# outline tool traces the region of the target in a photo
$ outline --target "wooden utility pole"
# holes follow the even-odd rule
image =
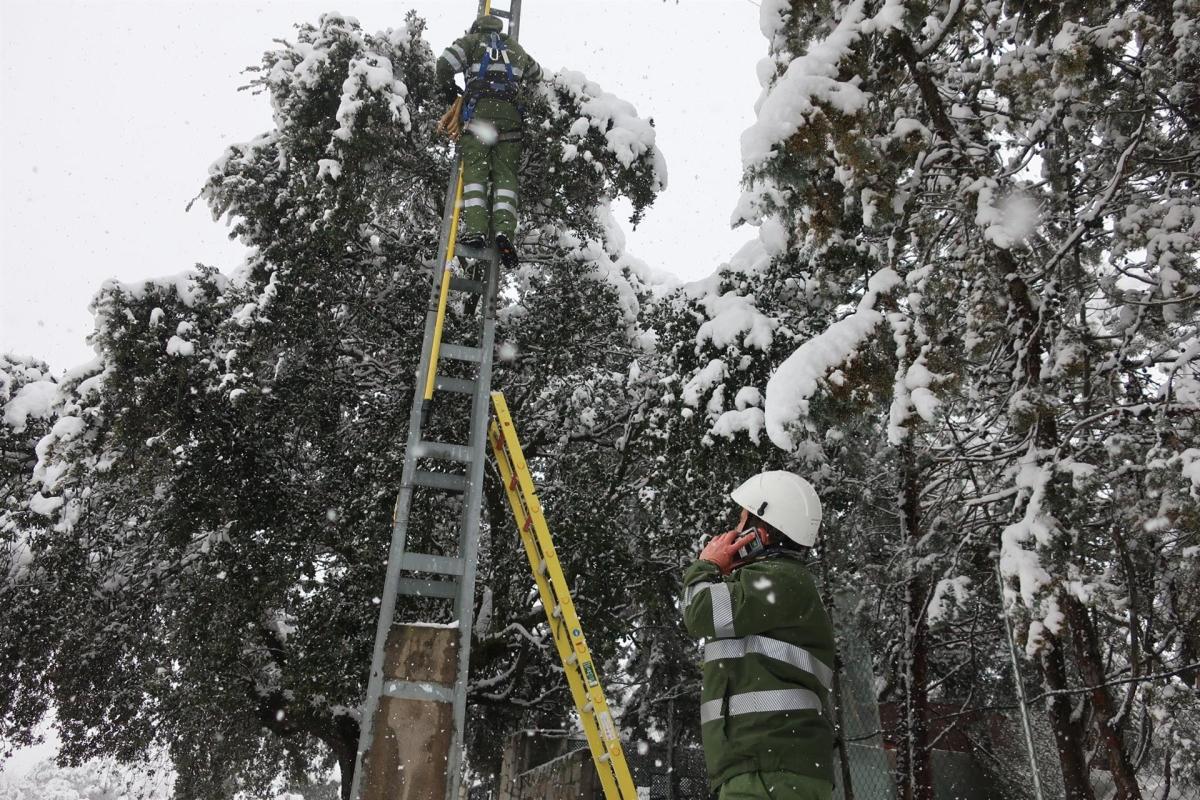
[[[385,650],[384,680],[402,682],[409,686],[428,686],[427,698],[420,697],[420,689],[413,690],[408,697],[382,696],[375,719],[377,728],[369,752],[364,755],[362,800],[446,800],[448,777],[447,771],[453,730],[453,705],[443,699],[453,693],[456,677],[458,632],[456,628],[421,625],[396,625],[391,629]]]

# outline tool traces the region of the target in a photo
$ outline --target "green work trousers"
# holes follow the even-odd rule
[[[831,800],[833,789],[832,785],[822,780],[787,771],[769,771],[767,772],[753,772],[736,775],[721,785],[719,792],[719,800]]]
[[[500,140],[487,144],[469,130],[462,135],[461,148],[463,163],[463,208],[464,236],[487,235],[490,227],[495,234],[503,234],[512,239],[515,235],[518,222],[518,171],[521,155],[521,142],[514,136],[520,129],[519,123],[500,120],[478,120],[480,125],[494,126]]]

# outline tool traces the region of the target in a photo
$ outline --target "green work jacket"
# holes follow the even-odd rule
[[[447,48],[438,59],[436,65],[436,78],[440,85],[453,84],[455,74],[463,74],[469,91],[471,81],[479,75],[482,60],[494,29],[498,34],[498,20],[495,27],[486,26],[478,32],[464,35]],[[506,34],[499,33],[507,52],[514,77],[522,92],[542,78],[542,69],[534,59],[527,54],[520,44],[509,39]],[[521,115],[517,104],[496,98],[483,97],[477,100],[474,117],[503,123],[521,123]],[[503,62],[492,61],[489,69],[494,78],[506,76]],[[503,125],[507,130],[512,125]]]
[[[713,563],[697,559],[684,571],[684,613],[686,626],[691,635],[705,640],[701,708],[701,733],[711,785],[714,790],[733,777],[747,772],[788,771],[833,783],[833,728],[829,715],[835,647],[832,626],[812,577],[798,558],[783,554],[746,564],[724,579]]]

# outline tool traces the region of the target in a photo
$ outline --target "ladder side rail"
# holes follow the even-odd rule
[[[439,231],[438,250],[437,257],[441,263],[435,269],[433,285],[438,286],[441,271],[448,260],[448,248],[454,220],[454,214],[460,198],[458,189],[463,168],[462,156],[456,144],[455,149],[456,153],[450,173],[444,198],[442,219]]]
[[[560,600],[560,612],[570,631],[572,640],[581,656],[589,652],[575,608],[575,601],[571,599],[571,590],[566,581],[546,520],[536,493],[520,443],[517,439],[515,426],[511,426],[511,417],[505,404],[504,414],[508,418],[509,426],[502,425],[502,433],[512,457],[512,462],[522,496],[526,501],[528,511],[552,584]],[[607,703],[599,684],[594,687],[589,683],[589,690],[596,687],[594,700],[598,709],[607,710]],[[498,399],[497,404],[504,402],[503,397]]]
[[[511,0],[509,10],[498,14],[498,16],[509,18],[509,27],[508,36],[514,41],[519,41],[521,0]],[[480,0],[479,9],[479,15],[489,14],[493,13],[491,0]]]
[[[456,149],[455,164],[448,184],[438,251],[439,265],[435,267],[434,286],[439,287],[436,311],[436,320],[432,336],[432,355],[425,373],[423,401],[431,401],[433,396],[437,367],[440,360],[443,329],[452,274],[449,266],[454,258],[463,187],[464,166],[461,151]]]
[[[621,796],[611,760],[603,759],[607,749],[594,714],[585,710],[589,700],[585,679],[580,672],[580,660],[571,665],[574,648],[561,619],[555,619],[552,611],[559,603],[551,584],[540,567],[542,556],[521,497],[514,485],[512,467],[497,424],[492,423],[491,438],[497,465],[533,575],[557,652],[563,664],[573,702],[578,710],[581,723],[606,797],[610,800],[620,800]]]
[[[457,800],[465,745],[465,717],[470,660],[470,649],[474,611],[475,576],[477,568],[479,532],[485,475],[487,435],[496,323],[495,310],[500,270],[497,253],[494,249],[487,271],[485,292],[481,300],[483,318],[480,342],[481,358],[478,370],[476,391],[472,403],[469,442],[472,458],[468,471],[468,483],[459,539],[460,555],[465,569],[459,580],[459,595],[456,605],[456,614],[459,624],[459,645],[457,679],[453,704],[454,729],[449,760],[448,800]]]
[[[527,494],[526,500],[533,526],[533,532],[537,539],[548,574],[559,603],[558,608],[580,665],[591,664],[592,671],[596,669],[574,606],[573,600],[537,498]],[[622,745],[598,675],[587,681],[587,693],[602,731],[607,750],[614,763],[625,761]],[[623,781],[623,790],[637,794],[631,780]],[[623,777],[622,771],[617,770],[618,778]],[[628,777],[626,769],[623,776]]]
[[[374,642],[365,704],[360,723],[360,733],[350,797],[354,800],[360,798],[363,785],[363,760],[373,741],[376,715],[383,689],[383,665],[387,639],[394,620],[395,608],[401,575],[401,565],[406,547],[407,530],[416,461],[416,446],[422,439],[422,420],[423,377],[428,373],[431,361],[434,330],[436,326],[441,282],[448,263],[441,257],[450,237],[453,213],[457,205],[462,156],[458,154],[448,182],[439,245],[438,258],[431,281],[430,298],[427,306],[421,358],[414,376],[414,400],[410,410],[409,426],[400,489],[394,506],[391,539]]]
[[[521,453],[517,451],[516,455],[521,466],[516,473],[519,485],[547,572],[557,598],[557,610],[568,634],[579,665],[590,664],[592,671],[596,670],[563,572],[538,500],[532,492],[532,482]],[[616,766],[626,761],[618,733],[598,675],[586,681],[586,691],[602,733],[603,741],[623,790],[628,796],[636,797],[636,790],[627,769],[622,770]],[[516,435],[511,426],[508,431]],[[515,443],[509,440],[509,447]]]
[[[557,608],[571,640],[578,667],[591,663],[591,670],[596,671],[559,561],[513,424],[502,392],[492,392],[492,399],[496,409],[500,433],[516,482],[514,489],[524,501],[524,508],[531,522],[548,576],[557,598]],[[636,788],[633,784],[615,723],[610,712],[598,673],[586,680],[588,697],[597,721],[601,728],[608,756],[623,793],[632,800],[636,797]],[[547,615],[553,613],[553,609],[547,609]]]
[[[363,758],[373,742],[375,718],[383,686],[383,665],[387,641],[394,619],[397,595],[402,571],[401,567],[406,549],[407,529],[411,505],[417,446],[421,439],[422,406],[421,401],[423,388],[419,379],[429,359],[432,334],[436,321],[436,308],[427,309],[421,369],[416,374],[414,401],[410,411],[409,430],[402,472],[401,486],[394,506],[392,532],[384,583],[380,596],[380,605],[371,663],[365,708],[360,724],[360,736],[356,759],[356,765],[350,797],[358,800],[362,788]],[[432,290],[431,306],[437,303],[437,287]]]
[[[509,35],[512,40],[519,41],[520,21],[521,0],[511,0],[509,13],[510,17],[509,28]]]

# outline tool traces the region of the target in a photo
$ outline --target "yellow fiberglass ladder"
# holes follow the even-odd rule
[[[607,800],[637,800],[637,794],[622,747],[618,728],[609,708],[601,682],[583,633],[517,434],[503,394],[495,390],[491,395],[495,415],[489,427],[488,437],[533,574],[579,717]]]

